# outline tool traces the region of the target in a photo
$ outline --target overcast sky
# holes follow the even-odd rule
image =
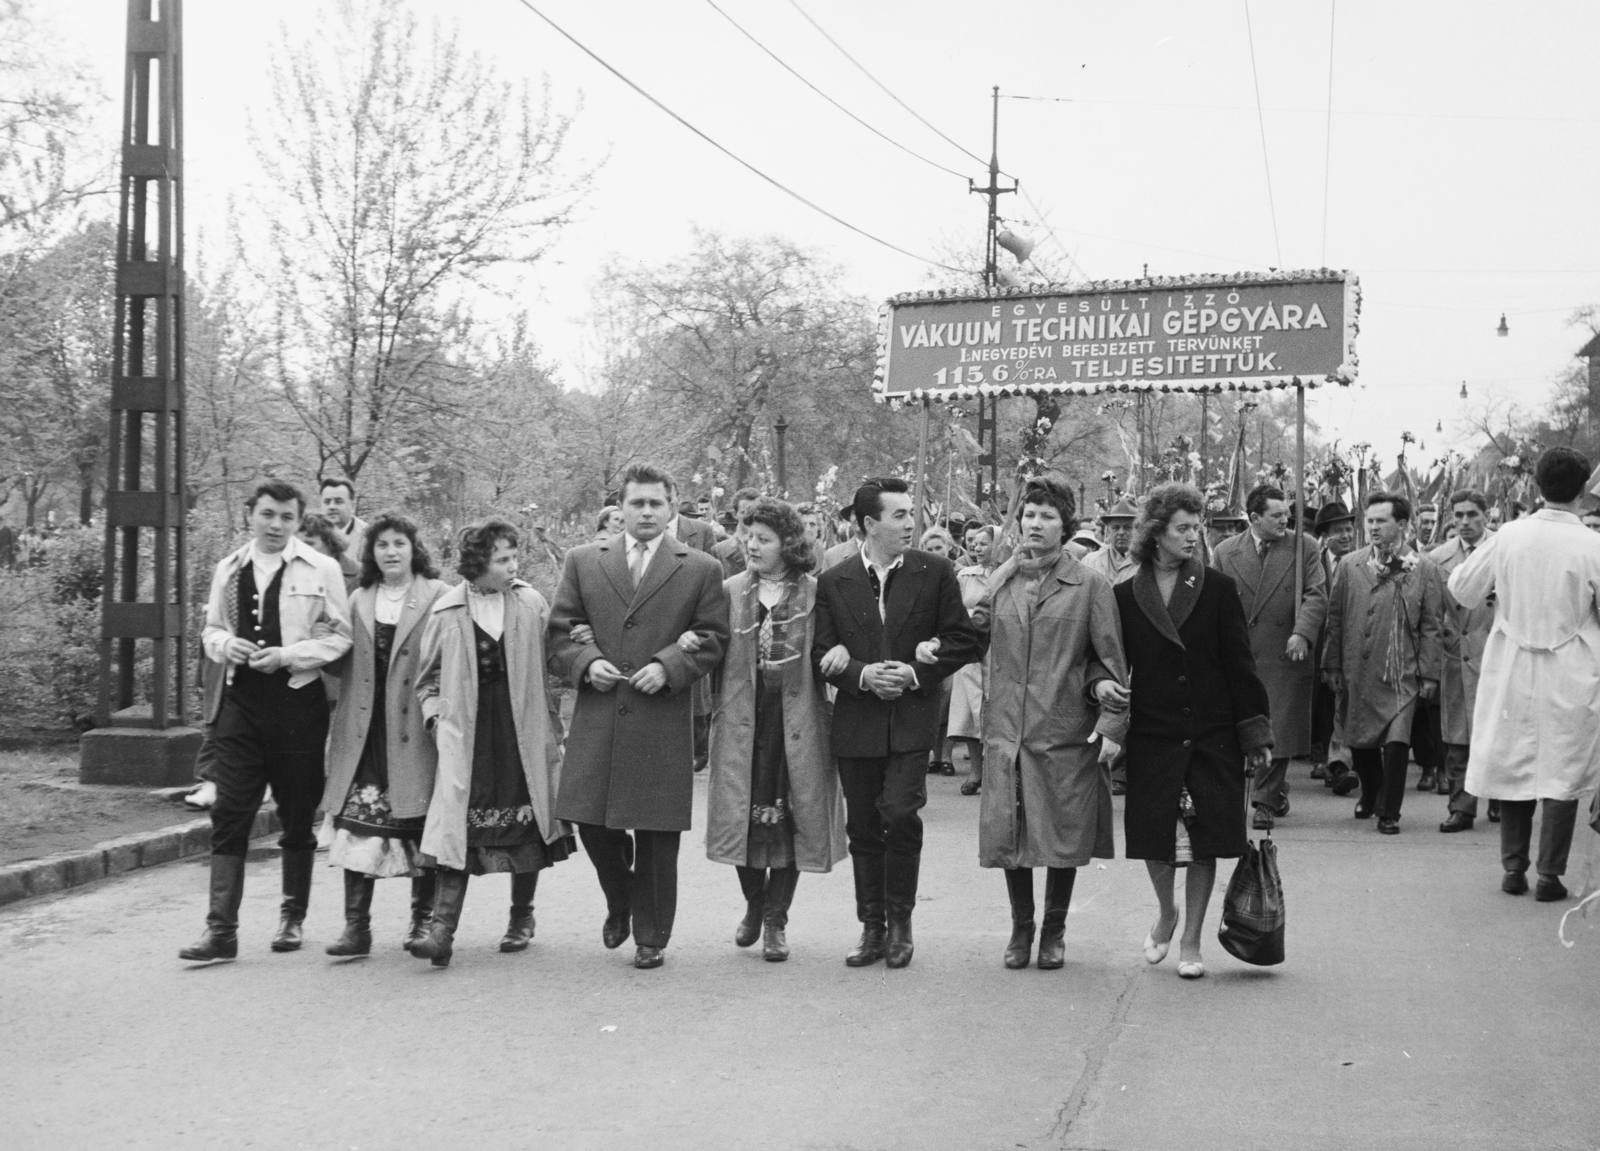
[[[822,36],[789,0],[715,0],[720,8],[823,91],[931,165],[869,133],[803,86],[702,0],[531,0],[609,63],[743,159],[860,229],[922,256],[983,235],[983,202],[966,188],[989,154],[990,90],[1054,100],[1001,100],[999,158],[1032,198],[1006,197],[1002,210],[1048,249],[1059,243],[1093,279],[1326,266],[1354,271],[1364,287],[1357,387],[1316,393],[1309,408],[1331,438],[1371,442],[1391,459],[1408,429],[1435,455],[1449,440],[1464,448],[1462,381],[1475,404],[1492,391],[1537,402],[1587,336],[1565,325],[1572,308],[1600,299],[1595,182],[1600,5],[1588,0],[1507,3],[1265,0],[1240,0],[1115,4],[1052,0],[794,0],[876,79],[956,144],[918,122]],[[789,237],[819,249],[844,268],[847,287],[874,301],[923,286],[928,266],[843,228],[754,176],[660,113],[515,0],[454,0],[416,6],[459,21],[466,39],[512,76],[550,77],[559,102],[584,97],[573,158],[609,158],[579,218],[529,280],[527,300],[543,344],[573,383],[593,354],[585,317],[592,275],[609,254],[660,262],[686,251],[691,225]],[[220,228],[224,200],[260,178],[244,134],[245,113],[265,105],[266,54],[281,21],[310,24],[313,0],[257,5],[192,1],[186,6],[187,206],[196,226]],[[124,0],[49,0],[113,88],[122,70]],[[1265,163],[1251,59],[1252,33],[1265,132]],[[1512,334],[1494,335],[1502,311]],[[1333,112],[1329,123],[1330,15]]]

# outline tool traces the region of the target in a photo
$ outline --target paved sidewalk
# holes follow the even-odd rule
[[[1059,972],[1006,972],[999,963],[1009,926],[1001,876],[975,866],[977,801],[956,794],[957,780],[933,779],[916,959],[908,971],[848,970],[840,960],[855,936],[848,871],[801,878],[790,930],[793,959],[774,966],[729,942],[742,907],[733,870],[706,862],[698,831],[684,838],[680,919],[664,970],[640,973],[598,941],[603,909],[591,868],[581,855],[544,876],[537,941],[523,956],[492,950],[505,921],[507,880],[499,876],[472,882],[453,966],[440,972],[398,950],[408,895],[403,881],[380,883],[374,913],[378,947],[373,958],[337,963],[321,953],[340,928],[338,873],[318,868],[305,952],[272,956],[265,946],[276,921],[276,861],[263,849],[249,871],[239,962],[192,969],[175,958],[203,925],[204,860],[182,862],[0,909],[0,1073],[7,1085],[0,1111],[6,1148],[366,1148],[435,1147],[949,1149],[1594,1148],[1594,1070],[1600,1063],[1600,930],[1578,922],[1572,951],[1555,938],[1563,908],[1500,895],[1495,826],[1441,837],[1442,797],[1407,795],[1403,835],[1384,839],[1294,767],[1294,811],[1277,834],[1290,914],[1289,962],[1270,972],[1243,967],[1214,944],[1216,902],[1207,928],[1207,978],[1180,982],[1173,961],[1149,969],[1138,952],[1154,911],[1142,865],[1119,859],[1082,871],[1068,928],[1068,966]],[[1581,829],[1573,871],[1592,858],[1598,837]]]

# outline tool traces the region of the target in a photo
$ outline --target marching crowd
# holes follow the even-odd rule
[[[706,854],[735,868],[745,907],[734,941],[781,962],[798,878],[850,859],[860,937],[846,964],[910,963],[929,772],[954,773],[950,747],[968,750],[963,795],[978,796],[979,865],[1004,871],[1012,920],[1004,965],[1061,968],[1076,869],[1113,854],[1113,795],[1123,795],[1125,855],[1145,861],[1157,904],[1143,957],[1160,964],[1178,935],[1180,976],[1202,976],[1201,934],[1219,860],[1244,854],[1249,826],[1266,831],[1290,814],[1288,764],[1297,758],[1384,835],[1398,834],[1411,756],[1422,766],[1421,786],[1450,794],[1442,833],[1472,828],[1481,797],[1500,827],[1504,889],[1559,900],[1581,799],[1600,779],[1600,517],[1584,518],[1589,462],[1571,449],[1551,449],[1535,471],[1544,506],[1495,528],[1481,492],[1454,491],[1429,522],[1399,493],[1370,492],[1360,511],[1369,543],[1356,548],[1355,513],[1338,501],[1307,512],[1302,534],[1283,490],[1258,486],[1238,516],[1209,514],[1197,488],[1169,482],[1082,525],[1071,486],[1049,475],[1028,480],[1007,523],[938,525],[922,533],[904,480],[867,479],[841,514],[850,537],[832,546],[821,512],[740,490],[730,533],[697,516],[662,469],[630,466],[592,541],[568,552],[553,603],[518,577],[519,529],[495,517],[468,526],[455,542],[456,584],[442,580],[414,521],[395,511],[361,522],[349,481],[324,480],[316,514],[291,484],[262,482],[247,501],[251,540],[217,564],[204,629],[207,736],[200,765],[213,825],[206,932],[180,957],[201,962],[235,957],[248,834],[269,786],[281,820],[283,903],[273,951],[300,949],[317,847],[343,872],[345,928],[329,955],[368,955],[375,881],[409,878],[412,914],[405,949],[445,967],[472,875],[509,872],[512,902],[501,951],[530,945],[538,875],[584,846],[605,899],[604,946],[634,942],[637,968],[659,968],[674,927],[679,839],[691,826],[695,772],[707,771]],[[1529,861],[1534,819],[1543,801],[1538,859]]]

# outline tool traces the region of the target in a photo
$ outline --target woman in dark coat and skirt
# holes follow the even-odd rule
[[[1136,523],[1132,553],[1141,565],[1135,576],[1114,588],[1131,679],[1131,713],[1127,741],[1128,777],[1125,816],[1127,856],[1146,860],[1160,913],[1144,944],[1145,961],[1154,965],[1165,959],[1179,918],[1174,896],[1175,870],[1186,867],[1186,907],[1177,973],[1184,978],[1202,977],[1201,935],[1219,858],[1239,858],[1246,848],[1245,779],[1268,762],[1272,741],[1268,699],[1252,655],[1247,621],[1234,582],[1197,558],[1205,501],[1191,485],[1169,482],[1151,492]]]

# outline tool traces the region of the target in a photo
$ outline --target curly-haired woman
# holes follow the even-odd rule
[[[1177,868],[1186,868],[1186,906],[1177,973],[1187,979],[1204,975],[1200,946],[1205,914],[1215,881],[1217,859],[1242,856],[1246,844],[1245,783],[1247,774],[1269,762],[1272,737],[1267,693],[1255,666],[1246,617],[1233,580],[1198,559],[1205,501],[1191,485],[1170,482],[1152,490],[1137,518],[1131,552],[1139,570],[1114,589],[1132,684],[1127,750],[1128,776],[1125,815],[1127,857],[1144,859],[1158,900],[1158,919],[1143,945],[1148,964],[1164,960],[1180,918],[1173,894]]]
[[[338,665],[339,703],[331,720],[327,759],[327,778],[321,806],[326,813],[320,836],[331,865],[344,868],[345,933],[325,950],[333,956],[367,955],[371,949],[370,910],[376,878],[412,876],[412,921],[405,948],[420,938],[433,900],[434,874],[420,869],[418,845],[434,784],[436,751],[424,728],[414,686],[420,664],[424,626],[435,600],[447,590],[413,521],[396,513],[385,513],[371,524],[363,540],[359,589],[349,599],[354,641],[351,653]]]
[[[811,661],[816,591],[813,550],[801,518],[789,504],[764,496],[749,505],[744,515],[746,569],[723,583],[731,601],[731,637],[723,668],[722,702],[711,727],[707,844],[709,859],[736,866],[747,907],[735,934],[736,945],[747,948],[764,935],[763,958],[775,962],[787,959],[786,920],[800,871],[827,872],[846,855],[845,812],[835,761],[829,747],[830,713]]]
[[[559,779],[558,718],[545,687],[545,632],[550,610],[544,597],[517,577],[519,535],[512,523],[493,518],[464,528],[459,537],[457,570],[465,581],[439,598],[432,611],[417,683],[417,695],[438,750],[438,770],[422,838],[424,861],[438,867],[437,893],[426,936],[411,947],[412,955],[448,966],[470,874],[511,872],[511,917],[500,950],[523,951],[534,936],[533,903],[539,871],[568,857],[573,846],[570,830],[553,815]]]

